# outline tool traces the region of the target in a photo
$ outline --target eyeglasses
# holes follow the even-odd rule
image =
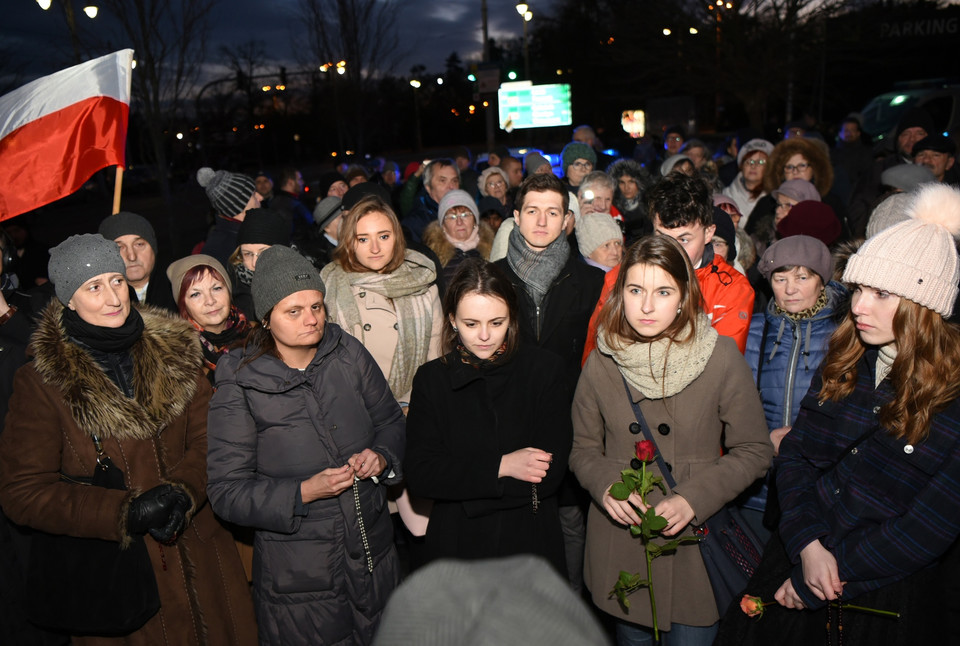
[[[574,161],[571,165],[576,168],[580,170],[592,170],[593,166],[592,162],[586,161]]]
[[[683,138],[679,136],[667,136],[669,137],[665,137],[666,141],[679,142],[683,141]]]
[[[462,221],[468,218],[472,218],[473,214],[468,212],[466,213],[461,213],[447,214],[444,219],[448,221]]]
[[[750,159],[743,162],[747,165],[752,167],[755,166],[763,166],[767,163],[767,159]]]
[[[788,173],[798,173],[803,172],[809,168],[810,168],[810,164],[804,162],[799,164],[793,165],[784,165],[784,171]]]
[[[501,181],[491,181],[486,183],[486,188],[489,189],[493,188],[494,189],[501,188],[506,186],[505,182]]]
[[[777,202],[776,207],[776,209],[788,209],[788,210],[794,206],[794,204],[784,203]]]

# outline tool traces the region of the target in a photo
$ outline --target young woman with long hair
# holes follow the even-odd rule
[[[666,496],[655,490],[648,499],[668,523],[663,533],[670,537],[692,532],[691,525],[704,522],[766,471],[773,452],[750,370],[732,339],[719,336],[702,310],[702,299],[693,266],[680,244],[666,235],[645,236],[627,251],[615,286],[601,312],[597,348],[586,361],[576,392],[573,409],[574,441],[569,466],[594,499],[588,515],[584,578],[598,608],[615,617],[620,645],[653,643],[651,605],[636,597],[628,610],[609,596],[621,570],[637,569],[644,560],[643,545],[632,536],[627,526],[640,523],[644,505],[635,493],[626,501],[615,500],[608,492],[635,455],[635,444],[643,439],[631,403],[638,402],[649,428],[658,430],[654,439],[677,484]],[[657,619],[666,644],[688,646],[712,643],[719,617],[712,589],[697,544],[682,544],[675,553],[663,555],[653,561],[653,583],[657,600]]]
[[[428,560],[442,558],[475,559],[534,553],[547,559],[562,575],[566,570],[557,498],[572,440],[569,404],[572,386],[557,355],[520,342],[517,297],[506,275],[495,265],[473,257],[464,261],[447,291],[444,307],[443,356],[420,367],[415,378],[407,426],[407,458],[404,467],[412,493],[434,500],[426,535],[425,555]]]
[[[955,237],[960,231],[960,191],[944,185],[925,185],[906,208],[909,219],[874,235],[848,261],[842,279],[854,286],[850,312],[833,335],[826,358],[803,401],[791,432],[784,438],[776,464],[782,521],[748,592],[784,607],[769,610],[762,623],[732,621],[728,643],[768,643],[773,634],[780,643],[807,643],[824,638],[824,628],[842,623],[843,644],[932,644],[956,623],[956,544],[960,531],[960,392],[960,331],[945,320],[955,305],[960,277]],[[842,604],[847,603],[901,613],[898,620],[862,612],[843,612]]]

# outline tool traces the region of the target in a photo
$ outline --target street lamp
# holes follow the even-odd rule
[[[421,87],[422,83],[417,79],[412,79],[408,82],[413,89],[414,112],[415,118],[415,150],[419,153],[422,149],[422,141],[417,90]]]
[[[58,2],[63,9],[68,28],[70,33],[75,56],[76,63],[81,63],[80,44],[75,17],[72,0],[58,0]],[[98,14],[98,6],[88,3],[83,6],[83,11],[90,19],[94,19]],[[52,0],[35,0],[41,9],[45,11],[49,10],[53,4]]]
[[[529,8],[528,4],[521,2],[515,6],[518,13],[521,17],[523,21],[523,42],[525,78],[530,81],[529,53],[528,40],[528,30],[527,23],[532,19],[533,15]]]

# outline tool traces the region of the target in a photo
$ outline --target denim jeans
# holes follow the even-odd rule
[[[660,631],[661,646],[712,646],[718,631],[719,622],[709,626],[692,626],[674,623],[668,632]],[[617,642],[618,646],[652,646],[654,642],[653,629],[626,622],[621,621],[616,624]]]

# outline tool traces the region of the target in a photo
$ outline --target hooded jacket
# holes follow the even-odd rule
[[[43,312],[31,342],[35,360],[18,371],[9,413],[0,442],[0,504],[12,521],[46,532],[129,543],[126,521],[130,499],[164,482],[181,487],[192,501],[187,527],[173,546],[162,546],[149,537],[145,538],[158,585],[161,607],[158,613],[125,639],[127,644],[255,644],[255,627],[247,584],[233,540],[216,520],[206,498],[206,415],[211,389],[201,370],[201,350],[195,330],[186,321],[145,306],[140,310],[145,326],[141,337],[131,348],[134,396],[129,398],[113,383],[88,350],[69,339],[61,321],[62,303],[53,300]],[[105,452],[125,475],[127,490],[110,490],[71,484],[59,476],[89,476],[95,469],[97,457],[91,434],[100,436]],[[79,644],[116,643],[113,639],[91,637],[73,642]]]
[[[384,486],[400,481],[404,444],[404,418],[378,366],[359,341],[328,321],[313,361],[301,372],[268,353],[251,360],[255,347],[229,353],[217,364],[217,390],[210,405],[209,495],[216,512],[227,521],[256,529],[254,545],[254,585],[261,644],[370,644],[387,598],[399,581],[399,566]],[[386,459],[387,467],[379,479],[364,479],[339,495],[303,504],[300,495],[300,483],[327,468],[343,466],[351,456],[369,447]],[[373,569],[368,571],[368,549]]]

